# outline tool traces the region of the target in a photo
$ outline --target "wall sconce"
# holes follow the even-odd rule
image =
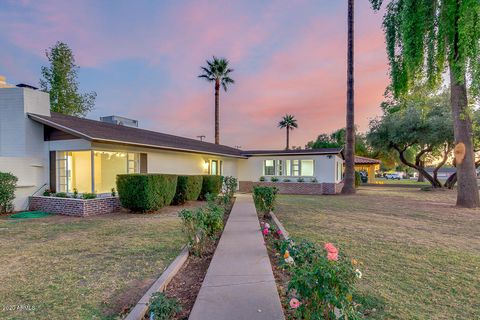
[[[209,167],[209,161],[205,161],[203,165],[204,172],[207,173],[208,173]]]

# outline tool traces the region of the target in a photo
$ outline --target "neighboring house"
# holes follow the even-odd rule
[[[245,151],[230,147],[172,135],[136,128],[138,121],[119,117],[105,117],[103,121],[97,121],[50,112],[49,94],[27,87],[0,88],[0,171],[13,172],[19,179],[15,205],[17,209],[23,209],[27,207],[28,196],[40,193],[47,188],[54,192],[64,192],[71,193],[76,189],[79,193],[94,192],[99,194],[108,193],[115,187],[117,174],[137,173],[196,174],[228,175],[238,177],[241,186],[258,180],[262,176],[275,176],[296,181],[298,177],[303,177],[305,181],[315,181],[330,186],[329,190],[338,190],[343,174],[343,162],[342,149],[302,150]],[[115,123],[129,122],[130,126]]]
[[[355,156],[355,171],[363,171],[367,172],[368,178],[368,182],[372,182],[375,181],[375,172],[380,170],[380,166],[381,162],[380,160],[370,158],[359,156]]]

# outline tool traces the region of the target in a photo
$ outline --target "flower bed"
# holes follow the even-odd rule
[[[254,197],[256,201],[261,227],[271,262],[278,289],[287,319],[359,319],[360,315],[357,310],[358,305],[353,298],[355,282],[362,277],[358,262],[345,256],[333,243],[327,243],[320,247],[308,241],[303,240],[295,241],[287,237],[282,229],[277,227],[270,214],[265,214],[258,198],[263,194],[268,194],[263,187],[257,188]],[[269,198],[270,208],[274,208],[274,202]]]
[[[29,210],[40,211],[71,216],[83,217],[87,216],[112,213],[120,210],[120,203],[118,197],[111,196],[94,198],[94,199],[68,198],[48,196],[31,196],[29,204]]]

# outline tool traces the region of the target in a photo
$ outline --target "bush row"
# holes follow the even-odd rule
[[[206,175],[188,176],[189,175],[182,176],[163,174],[125,174],[117,176],[117,189],[120,200],[122,206],[134,212],[149,212],[154,211],[171,204],[182,204],[187,201],[200,199],[205,200],[207,194],[218,195],[221,191],[223,177]]]

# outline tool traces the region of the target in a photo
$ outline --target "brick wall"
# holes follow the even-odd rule
[[[87,216],[111,213],[119,211],[121,207],[118,197],[102,197],[94,199],[90,199],[86,200],[82,199],[64,198],[40,196],[34,196],[30,198],[29,210],[41,211],[65,215],[82,217]]]
[[[343,185],[342,183],[334,184],[336,183],[317,183],[301,182],[303,183],[295,182],[262,182],[240,181],[239,184],[239,192],[252,192],[253,186],[259,185],[264,186],[274,186],[278,188],[280,194],[314,195],[331,194],[335,194],[340,192]]]

